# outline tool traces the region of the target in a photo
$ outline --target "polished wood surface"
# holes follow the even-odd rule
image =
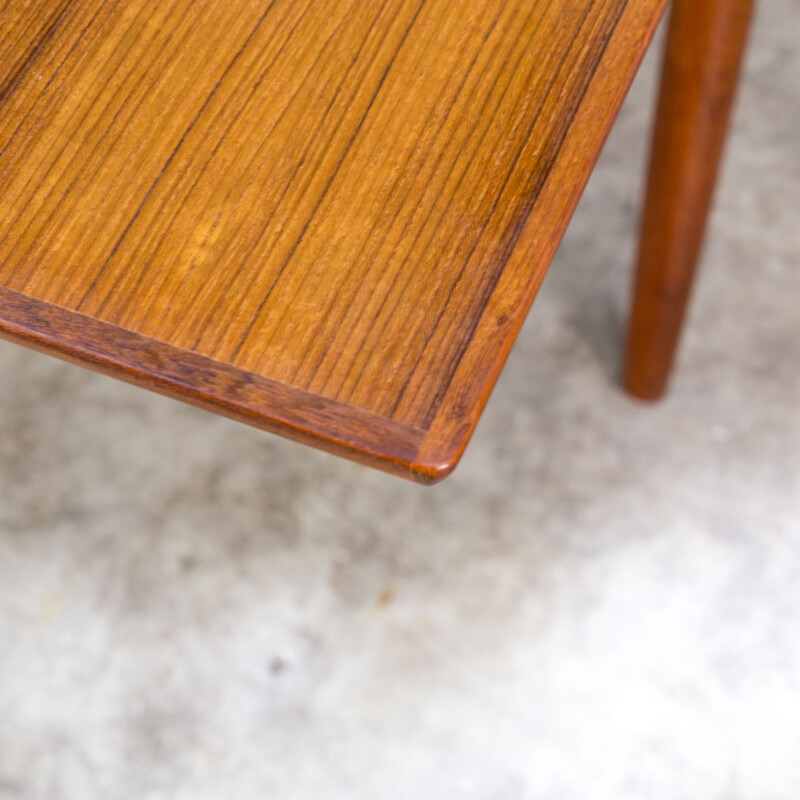
[[[29,0],[0,6],[0,334],[143,385],[419,480],[434,481],[449,473],[463,451],[571,214],[661,12],[665,0],[463,0],[271,0]]]
[[[665,392],[675,355],[704,236],[754,6],[754,0],[673,0],[651,159],[629,335],[625,382],[629,392],[642,399],[657,399]]]

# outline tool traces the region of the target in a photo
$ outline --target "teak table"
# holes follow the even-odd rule
[[[503,365],[667,1],[654,0],[0,0],[0,336],[295,439],[422,482],[436,482],[455,467]],[[751,13],[751,0],[674,0],[646,205],[626,380],[633,394],[652,398],[663,392],[696,263]]]

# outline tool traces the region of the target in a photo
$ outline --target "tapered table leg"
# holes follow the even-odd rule
[[[642,226],[624,380],[629,393],[644,399],[656,399],[664,393],[674,358],[705,230],[755,0],[674,0],[670,20]]]

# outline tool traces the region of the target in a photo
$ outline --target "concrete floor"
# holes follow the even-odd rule
[[[651,408],[631,403],[617,388],[618,357],[656,59],[647,62],[465,459],[451,480],[432,490],[416,487],[7,344],[0,345],[0,794],[2,800],[229,798],[435,800],[798,799],[800,788],[800,189],[798,0],[762,2],[709,249],[673,393],[667,403]]]

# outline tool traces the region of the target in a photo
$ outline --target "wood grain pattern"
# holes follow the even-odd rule
[[[702,245],[728,128],[755,0],[708,0],[699,4],[691,0],[673,0],[652,151],[628,343],[625,384],[631,394],[645,400],[659,399],[665,392],[675,356]]]
[[[469,0],[330,0],[161,0],[32,0],[0,8],[0,286],[0,333],[226,413],[242,399],[229,385],[248,385],[246,421],[292,435],[292,403],[316,402],[327,414],[301,422],[303,439],[429,482],[448,474],[464,449],[664,7],[664,0]]]

